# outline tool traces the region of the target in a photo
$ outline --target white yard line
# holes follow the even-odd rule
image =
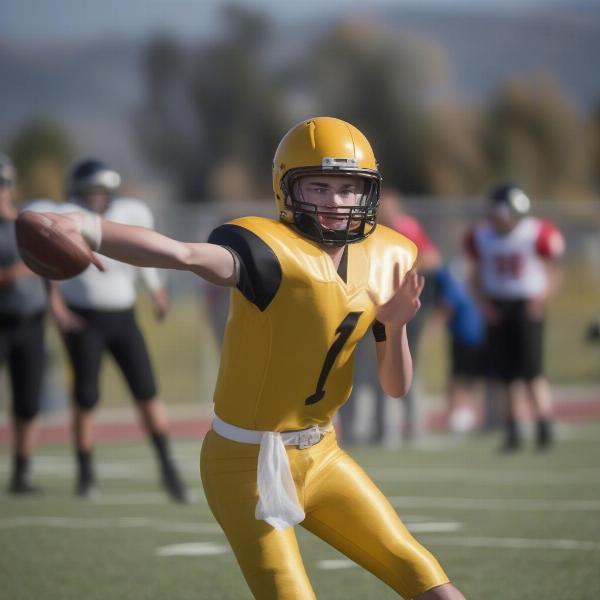
[[[72,529],[134,529],[139,528],[165,532],[212,535],[222,535],[222,531],[216,523],[204,522],[171,522],[139,517],[101,518],[84,518],[53,516],[44,517],[24,517],[0,518],[0,530],[38,527]],[[467,547],[497,549],[518,549],[580,551],[600,552],[600,542],[584,540],[495,537],[460,537],[427,535],[433,533],[453,533],[462,529],[462,524],[457,522],[425,522],[406,525],[412,532],[425,534],[424,542],[428,544],[455,547]],[[229,546],[208,542],[195,542],[159,547],[156,552],[158,556],[203,556],[224,554],[230,552]],[[353,561],[346,559],[321,560],[317,564],[320,569],[328,570],[351,568],[357,566]]]
[[[410,523],[404,522],[408,530],[414,533],[448,533],[460,531],[463,528],[464,524],[459,522],[426,522]]]
[[[450,547],[488,548],[493,550],[504,549],[554,550],[573,551],[600,551],[600,542],[562,539],[538,539],[516,538],[481,537],[447,537],[427,536],[424,541],[429,545],[440,545]],[[318,568],[324,570],[339,570],[358,567],[356,563],[348,559],[332,559],[330,560],[322,560],[317,563]]]
[[[600,500],[577,500],[515,499],[500,499],[433,497],[415,497],[403,496],[401,497],[389,497],[390,502],[397,507],[407,507],[453,509],[507,511],[600,511]]]
[[[322,570],[338,570],[359,567],[356,563],[348,559],[330,559],[328,560],[322,560],[317,562],[317,567]]]
[[[159,477],[157,467],[151,461],[143,461],[135,462],[126,461],[122,462],[102,462],[97,465],[98,474],[100,479],[147,481],[155,480]],[[76,472],[75,463],[60,460],[39,462],[35,460],[32,470],[34,477],[65,479],[74,479]],[[197,481],[199,477],[198,464],[179,462],[178,465],[186,479]],[[0,476],[6,476],[11,472],[12,466],[7,464],[0,464]]]
[[[177,557],[184,556],[188,557],[193,556],[207,556],[227,554],[231,552],[230,546],[216,544],[209,542],[195,542],[197,543],[178,544],[161,547],[156,550],[156,555],[163,557]]]
[[[146,527],[157,530],[164,531],[199,533],[220,533],[222,529],[215,523],[177,522],[159,521],[142,517],[122,517],[114,518],[92,517],[93,518],[52,516],[39,517],[23,516],[24,517],[0,518],[0,530],[23,527],[90,528],[129,528]],[[461,530],[464,524],[457,522],[421,522],[405,524],[409,530],[416,533],[436,533],[455,532]]]
[[[124,493],[105,493],[101,492],[90,501],[95,504],[115,506],[122,505],[142,505],[165,504],[172,502],[164,492]],[[205,495],[193,492],[189,492],[189,499],[191,504],[205,503]]]
[[[80,499],[73,495],[67,498],[49,497],[45,498],[49,502],[61,502],[86,503],[91,505],[106,506],[131,506],[166,505],[172,502],[165,492],[110,492],[106,493],[104,489],[97,492],[93,497],[86,499]],[[189,500],[191,504],[206,504],[205,496],[202,493],[189,492]],[[13,499],[9,495],[4,497]]]
[[[459,547],[472,547],[496,549],[502,548],[507,549],[530,549],[553,550],[596,551],[600,551],[600,542],[564,539],[540,539],[518,538],[492,537],[460,537],[456,538],[436,537],[426,536],[426,544],[432,544]]]
[[[555,472],[547,471],[532,471],[501,469],[472,469],[467,467],[463,468],[409,467],[375,467],[368,470],[369,474],[378,481],[419,482],[464,482],[476,484],[519,485],[592,485],[596,486],[600,485],[600,469],[594,468],[569,469],[568,471],[560,470]]]
[[[66,528],[71,529],[104,529],[127,528],[142,528],[165,532],[204,534],[221,534],[223,530],[215,523],[158,521],[154,519],[139,517],[101,518],[97,517],[87,518],[52,516],[44,517],[24,517],[0,518],[0,530],[28,527]]]

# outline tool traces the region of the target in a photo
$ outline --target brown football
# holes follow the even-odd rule
[[[90,249],[86,246],[75,241],[55,225],[53,221],[43,214],[30,211],[25,211],[19,214],[15,224],[15,230],[18,247],[22,260],[33,272],[47,279],[58,280],[68,279],[79,274],[89,266],[92,257]]]

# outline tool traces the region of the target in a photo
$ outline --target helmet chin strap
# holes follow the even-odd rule
[[[317,214],[312,214],[301,211],[294,211],[294,223],[299,232],[304,236],[322,245],[331,246],[344,246],[350,243],[359,241],[363,239],[364,227],[364,223],[355,230],[349,229],[349,225],[339,230],[327,228],[320,223]],[[360,229],[360,235],[351,235],[357,234]],[[350,223],[350,217],[347,222]]]
[[[345,228],[338,231],[324,227],[320,223],[317,216],[301,212],[295,212],[295,224],[300,233],[304,236],[320,244],[330,246],[342,246],[347,244],[348,242]],[[328,232],[329,235],[324,235],[324,232]]]

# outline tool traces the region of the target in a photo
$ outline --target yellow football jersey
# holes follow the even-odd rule
[[[240,274],[237,288],[232,290],[229,316],[223,342],[220,369],[214,397],[216,414],[228,423],[248,429],[276,431],[295,430],[329,422],[351,393],[355,346],[375,321],[375,308],[367,292],[370,288],[383,301],[389,297],[393,283],[393,265],[399,263],[402,277],[413,266],[417,252],[415,245],[405,237],[379,224],[373,234],[360,242],[348,245],[338,273],[331,258],[319,245],[304,238],[291,227],[278,221],[256,217],[246,217],[229,222],[213,231],[208,241],[228,248],[239,258]]]

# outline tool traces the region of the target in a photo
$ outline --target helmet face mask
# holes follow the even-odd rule
[[[375,230],[381,178],[370,144],[359,130],[344,121],[328,117],[319,117],[299,123],[284,136],[276,152],[273,164],[273,186],[280,220],[294,227],[302,236],[325,246],[340,246],[364,239]]]
[[[293,214],[293,224],[302,235],[323,245],[342,245],[362,240],[375,229],[377,209],[379,204],[379,179],[371,174],[366,174],[346,169],[321,169],[307,168],[289,171],[282,180],[282,192],[285,197],[285,205]],[[322,179],[326,186],[328,181],[335,185],[335,180],[338,176],[342,185],[351,178],[355,180],[353,192],[347,194],[353,197],[351,203],[335,204],[315,201],[304,191],[305,187],[304,182],[308,181],[310,185],[317,186]]]

